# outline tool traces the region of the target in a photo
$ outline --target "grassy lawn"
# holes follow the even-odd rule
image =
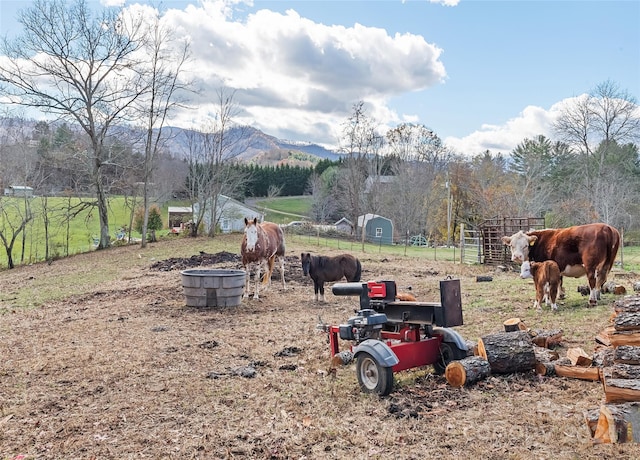
[[[311,208],[312,196],[296,196],[294,197],[279,197],[268,199],[259,199],[255,201],[255,207],[259,209],[266,209],[265,215],[267,220],[277,223],[287,223],[294,220],[307,220]]]

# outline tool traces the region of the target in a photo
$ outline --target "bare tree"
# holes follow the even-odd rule
[[[181,93],[187,91],[190,82],[183,82],[179,79],[183,73],[184,66],[189,57],[189,41],[178,41],[173,30],[161,24],[160,19],[156,13],[149,24],[147,34],[150,38],[145,47],[146,53],[149,57],[149,62],[143,65],[145,78],[148,82],[149,91],[140,102],[140,110],[144,115],[146,122],[145,153],[144,158],[143,200],[144,212],[141,247],[146,247],[150,202],[150,188],[160,151],[166,139],[163,132],[166,120],[172,109],[180,104]]]
[[[382,137],[377,133],[375,123],[366,113],[363,100],[353,105],[353,112],[343,126],[342,149],[346,155],[339,177],[336,198],[341,207],[348,215],[353,224],[357,226],[358,218],[365,211],[366,193],[366,180],[370,172],[371,159],[378,151],[382,144]],[[363,224],[362,233],[362,242],[364,251],[364,240],[365,230]]]
[[[447,183],[444,177],[450,154],[437,134],[424,125],[402,124],[387,132],[387,144],[393,159],[392,168],[395,179],[387,195],[388,199],[385,208],[388,214],[394,221],[401,234],[423,232],[432,234],[440,224],[437,220],[437,212],[442,203],[450,204],[444,201]]]
[[[605,81],[597,86],[590,94],[579,98],[573,103],[565,108],[554,125],[557,135],[575,151],[579,158],[573,179],[577,186],[575,192],[585,206],[581,206],[582,214],[579,218],[583,221],[597,220],[615,224],[619,222],[607,220],[620,212],[612,212],[615,207],[624,205],[615,194],[610,194],[609,182],[620,183],[624,177],[625,171],[611,159],[619,145],[637,142],[640,137],[640,118],[636,99],[612,81]]]
[[[240,190],[246,181],[246,177],[236,168],[232,167],[236,159],[243,151],[246,130],[242,127],[235,127],[233,121],[237,109],[234,99],[234,92],[222,87],[218,92],[218,105],[216,114],[202,130],[188,133],[189,162],[188,191],[195,213],[195,221],[190,233],[195,237],[201,224],[206,223],[208,227],[207,232],[209,236],[214,237],[218,221],[221,217],[219,200],[222,193],[233,196]]]
[[[72,3],[62,0],[35,0],[33,5],[19,13],[18,20],[24,30],[22,35],[12,40],[3,39],[0,50],[7,58],[0,62],[0,93],[8,96],[13,103],[40,109],[78,124],[87,135],[89,146],[86,159],[89,163],[100,223],[99,249],[110,246],[108,207],[108,187],[103,172],[104,167],[114,163],[111,153],[104,145],[112,126],[128,120],[134,102],[146,91],[148,82],[136,71],[139,61],[139,51],[144,43],[141,17],[126,19],[120,13],[121,9],[104,9],[94,15],[94,9],[88,5],[86,0],[77,0]]]

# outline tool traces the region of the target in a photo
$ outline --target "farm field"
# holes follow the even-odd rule
[[[461,279],[464,325],[455,328],[468,342],[501,330],[504,319],[518,316],[532,329],[562,329],[564,339],[557,351],[561,354],[570,346],[593,352],[595,335],[608,324],[612,303],[617,297],[607,293],[594,308],[576,290],[586,279],[566,279],[567,298],[557,313],[533,311],[534,287],[514,272],[496,271],[490,267],[461,265],[448,260],[384,251],[375,247],[333,247],[299,236],[287,238],[286,292],[279,285],[277,268],[271,286],[261,293],[261,300],[247,299],[235,308],[186,308],[181,285],[180,271],[202,261],[218,260],[207,268],[240,269],[240,234],[205,239],[182,238],[151,244],[143,250],[137,246],[118,247],[0,272],[0,459],[175,459],[245,458],[250,459],[417,459],[421,458],[554,459],[637,459],[640,453],[638,445],[592,445],[582,412],[598,407],[605,401],[601,383],[527,374],[496,375],[463,389],[453,388],[429,366],[395,374],[394,391],[386,398],[360,392],[353,363],[329,374],[329,349],[326,336],[315,328],[320,321],[331,324],[344,323],[357,309],[357,298],[333,296],[328,287],[326,304],[313,303],[313,281],[302,276],[299,253],[334,254],[348,251],[361,259],[364,280],[391,279],[423,301],[439,301],[438,282],[449,276]],[[640,278],[635,272],[616,270],[611,278],[631,291],[631,284]],[[478,275],[491,275],[492,282],[476,282]]]

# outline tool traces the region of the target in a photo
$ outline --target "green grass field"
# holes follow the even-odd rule
[[[71,208],[80,204],[80,199],[57,197],[45,199],[41,197],[30,199],[30,206],[35,218],[28,224],[24,233],[24,254],[23,250],[23,234],[19,235],[14,245],[13,258],[16,265],[28,264],[45,260],[45,239],[44,222],[42,216],[45,205],[50,211],[50,259],[90,251],[95,248],[94,241],[99,235],[99,219],[95,208],[84,210],[68,222],[65,218]],[[277,223],[287,223],[293,220],[302,220],[308,215],[311,204],[311,196],[302,197],[279,197],[271,199],[256,200],[254,206],[260,209],[267,209],[267,219]],[[456,248],[433,248],[396,245],[392,246],[365,243],[364,252],[420,257],[427,260],[460,261],[460,251]],[[291,232],[287,234],[287,240],[318,248],[326,247],[356,252],[364,250],[362,243],[352,240],[324,237],[319,234],[311,235],[302,235]],[[111,237],[115,241],[121,228],[129,226],[131,206],[126,204],[124,197],[115,197],[110,200],[109,224]],[[10,226],[21,220],[15,217],[24,214],[24,200],[2,197],[0,204],[14,218],[12,222],[8,222],[9,217],[0,214],[0,229],[8,239],[12,237]],[[640,246],[629,246],[620,251],[617,259],[627,272],[640,272]],[[0,248],[0,269],[7,268],[7,256],[4,248]],[[163,221],[166,227],[167,207],[185,203],[169,203],[162,208]],[[140,238],[140,234],[134,231],[130,234],[134,238]],[[162,237],[164,232],[159,232],[158,236]]]

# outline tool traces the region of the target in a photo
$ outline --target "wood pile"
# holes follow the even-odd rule
[[[595,444],[610,443],[640,442],[640,295],[633,295],[617,300],[614,304],[614,311],[611,317],[611,324],[596,336],[596,342],[603,346],[593,357],[594,362],[600,367],[600,376],[605,396],[605,403],[600,408],[585,412],[585,420]]]

